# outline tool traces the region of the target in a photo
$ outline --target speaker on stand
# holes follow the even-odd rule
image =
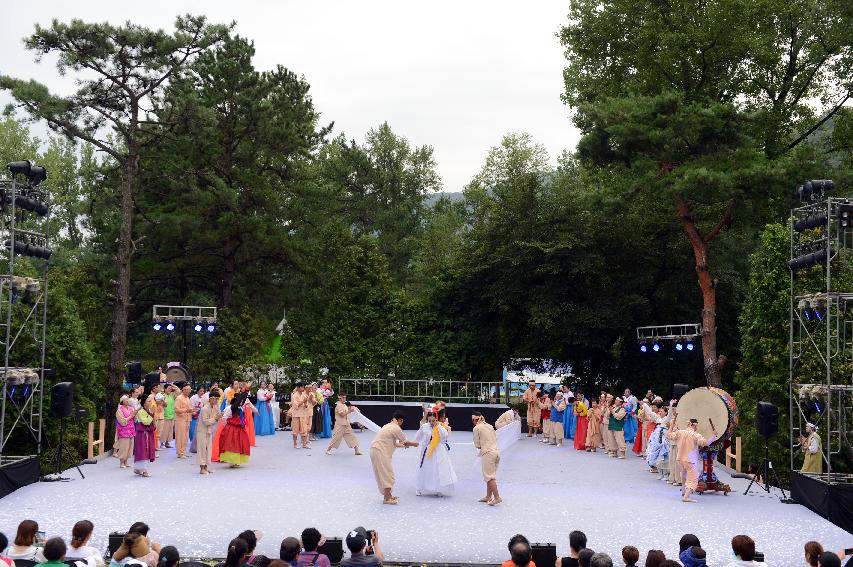
[[[782,493],[783,502],[787,500],[785,491],[769,458],[769,438],[778,432],[779,422],[779,412],[777,407],[770,402],[759,401],[757,405],[756,420],[756,428],[758,432],[764,439],[764,459],[758,470],[751,480],[744,494],[748,494],[753,484],[757,482],[756,478],[761,478],[763,482],[763,487],[759,481],[759,486],[770,495],[770,474]]]
[[[79,461],[64,441],[65,419],[71,416],[73,412],[73,382],[61,382],[56,384],[51,388],[50,415],[60,418],[59,441],[54,450],[55,469],[53,474],[44,476],[41,480],[46,482],[71,480],[61,476],[62,468],[62,458],[64,454],[74,465],[81,477],[85,478],[79,466]]]

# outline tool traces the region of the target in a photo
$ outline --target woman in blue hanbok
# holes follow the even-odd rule
[[[567,439],[574,439],[577,417],[574,413],[574,411],[565,411],[563,417],[564,437]],[[574,395],[568,387],[564,385],[560,388],[563,393],[563,397],[567,404],[574,404]]]
[[[267,436],[275,434],[275,422],[272,409],[271,404],[275,397],[275,391],[271,384],[265,384],[257,390],[257,404],[258,416],[255,422],[255,432],[256,436]]]
[[[322,423],[322,430],[316,435],[321,438],[332,438],[332,423],[329,399],[334,393],[331,384],[328,380],[324,380],[319,389],[323,397],[323,402],[320,408],[320,412]]]
[[[638,399],[632,395],[630,389],[626,389],[624,395],[624,407],[626,414],[623,433],[627,445],[632,445],[638,430],[638,422],[635,414],[638,407]]]

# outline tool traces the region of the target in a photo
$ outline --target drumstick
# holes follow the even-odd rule
[[[715,427],[711,418],[709,418],[709,422],[711,426],[712,431],[716,433]]]

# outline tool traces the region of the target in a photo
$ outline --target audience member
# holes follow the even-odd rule
[[[613,562],[609,555],[601,552],[593,554],[590,561],[590,567],[613,567]]]
[[[12,560],[25,560],[39,562],[44,562],[45,559],[40,548],[36,546],[37,539],[39,528],[37,523],[32,520],[24,520],[19,524],[13,545],[9,546],[4,553],[6,557]]]
[[[346,538],[346,544],[351,553],[351,557],[341,561],[341,567],[360,567],[364,566],[373,567],[378,567],[382,565],[384,560],[384,556],[379,546],[379,537],[378,532],[372,531],[373,537],[370,538],[368,532],[362,527],[357,527],[353,531],[349,532]]]
[[[595,554],[594,550],[588,549],[585,548],[578,553],[578,557],[579,567],[590,567],[591,559],[594,554]]]
[[[649,550],[644,563],[644,567],[660,567],[666,559],[664,552],[661,550]]]
[[[701,547],[701,543],[696,535],[687,533],[682,536],[679,542],[679,554],[685,550],[691,547],[696,546]]]
[[[229,544],[226,559],[224,563],[224,567],[242,567],[246,565],[246,559],[248,558],[249,550],[248,543],[243,539],[238,537],[232,540]]]
[[[507,548],[511,558],[503,562],[501,567],[514,567],[515,563],[512,557],[513,555],[513,550],[516,544],[523,544],[530,548],[529,540],[522,534],[517,534],[512,536],[507,544]],[[535,567],[535,563],[531,561],[529,563],[534,567]]]
[[[0,531],[0,567],[6,566],[9,567],[15,567],[14,560],[9,558],[4,555],[4,552],[8,546],[8,538]]]
[[[237,537],[245,540],[248,547],[248,557],[245,563],[254,567],[260,567],[268,564],[269,559],[261,555],[255,555],[255,549],[262,533],[252,530],[245,530],[238,535]]]
[[[555,567],[579,567],[578,556],[580,551],[586,548],[587,540],[586,535],[582,532],[578,530],[574,530],[569,534],[570,554],[568,557],[560,558],[556,559]]]
[[[755,561],[755,543],[749,536],[743,535],[737,535],[731,540],[731,545],[734,558],[726,567],[743,567],[762,566],[766,564]]]
[[[316,549],[325,542],[325,539],[319,531],[315,528],[306,528],[301,535],[301,542],[303,551],[299,556],[297,562],[298,567],[331,567],[329,559],[325,554],[320,554]]]
[[[804,551],[806,564],[810,567],[819,567],[819,559],[824,551],[823,547],[819,542],[813,541],[809,541],[804,546]]]
[[[65,559],[69,561],[74,560],[87,560],[91,558],[97,566],[103,566],[104,562],[102,554],[97,548],[87,545],[91,538],[93,533],[94,526],[92,522],[88,520],[82,520],[75,523],[73,527],[69,546],[66,551]]]
[[[289,567],[287,566],[293,567],[294,564],[295,566],[295,560],[293,564],[290,563],[280,559],[274,559],[269,562],[269,563],[267,567]],[[293,538],[294,540],[297,538]]]
[[[836,553],[829,551],[825,551],[820,555],[818,563],[819,567],[841,567],[841,560]]]
[[[706,567],[706,553],[700,546],[693,546],[686,549],[680,553],[679,558],[684,567]]]
[[[138,531],[128,531],[123,538],[118,550],[114,553],[109,565],[115,567],[129,565],[136,565],[144,567],[157,567],[159,560],[159,551],[152,551],[148,538]],[[147,533],[147,525],[145,530]]]
[[[176,567],[180,561],[180,557],[177,549],[173,546],[164,546],[159,553],[158,567]]]
[[[636,567],[637,563],[639,560],[639,551],[636,547],[632,546],[625,546],[622,550],[622,557],[626,567]]]
[[[66,553],[66,545],[63,539],[58,537],[54,537],[47,540],[43,552],[45,560],[39,564],[42,565],[68,567],[63,561]]]
[[[515,567],[527,567],[531,565],[534,565],[531,559],[532,551],[530,545],[522,541],[517,541],[512,547],[510,551],[511,555],[510,564]]]
[[[134,522],[128,530],[128,532],[135,532],[145,537],[152,552],[152,554],[159,554],[162,548],[161,544],[154,542],[148,537],[150,528],[145,522]],[[154,559],[155,564],[158,559]]]
[[[294,537],[287,537],[282,540],[280,548],[280,561],[287,563],[291,567],[296,567],[297,559],[301,550],[301,546],[299,540]],[[273,567],[272,562],[269,567]]]
[[[663,561],[660,565],[660,567],[682,567],[680,563],[677,561],[668,559]]]

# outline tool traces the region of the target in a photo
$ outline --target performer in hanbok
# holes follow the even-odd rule
[[[258,412],[257,408],[250,402],[249,397],[251,382],[244,382],[242,388],[242,392],[244,400],[243,405],[243,421],[246,432],[249,439],[250,446],[256,446],[256,439],[254,417]]]
[[[219,443],[220,452],[219,457],[220,461],[229,463],[232,469],[248,463],[251,449],[249,438],[245,428],[244,415],[244,409],[247,396],[245,392],[235,394],[231,403],[222,416],[225,421],[225,425]]]
[[[502,413],[498,418],[495,423],[495,430],[499,429],[510,424],[514,421],[520,421],[519,413],[517,408],[512,408]]]
[[[274,435],[275,431],[275,421],[272,409],[271,403],[275,396],[275,391],[271,384],[263,384],[257,391],[257,406],[258,416],[255,425],[255,432],[257,436],[263,436]]]
[[[666,412],[662,407],[658,407],[656,411],[656,420],[649,419],[647,423],[654,423],[655,427],[649,440],[646,461],[652,473],[659,472],[661,480],[667,480],[669,473],[668,461],[670,446],[668,438],[668,422],[666,418]],[[647,411],[646,417],[651,417]]]
[[[399,501],[399,497],[393,495],[393,490],[395,479],[392,460],[395,449],[417,446],[416,442],[407,440],[402,428],[405,417],[401,411],[395,411],[390,422],[381,428],[375,437],[370,449],[370,455],[372,467],[379,492],[383,495],[383,504],[396,505]]]
[[[592,408],[588,411],[587,420],[587,431],[585,444],[587,452],[596,452],[602,442],[601,430],[602,416],[602,411],[598,401],[592,401]]]
[[[437,416],[430,412],[427,417],[427,421],[421,426],[416,437],[415,441],[420,448],[419,463],[416,486],[418,496],[432,495],[439,496],[446,496],[452,494],[454,490],[454,486],[458,479],[450,458],[450,452],[448,440],[450,432],[448,426],[441,422],[441,418],[446,418],[446,410],[442,409]]]
[[[362,455],[358,445],[358,439],[353,432],[349,419],[350,414],[360,411],[353,405],[347,405],[347,394],[342,392],[338,394],[338,400],[335,407],[335,420],[332,438],[326,450],[326,455],[331,455],[331,451],[339,447],[342,440],[346,442],[348,447],[354,450],[355,455]]]
[[[801,435],[799,439],[799,445],[804,455],[804,461],[800,472],[822,473],[823,458],[822,449],[822,445],[820,437],[817,433],[817,429],[815,425],[811,423],[806,423],[806,436]]]
[[[672,420],[667,437],[677,443],[678,459],[681,470],[683,487],[682,492],[682,502],[695,502],[690,496],[698,486],[698,469],[701,464],[701,460],[698,453],[698,449],[711,443],[718,437],[713,422],[710,423],[713,434],[711,438],[706,440],[702,435],[697,432],[698,420],[691,418],[687,429],[682,430],[678,429],[676,419]],[[677,417],[677,412],[673,417]]]
[[[638,430],[638,423],[635,415],[638,405],[637,397],[633,396],[630,389],[626,388],[624,392],[623,401],[623,405],[626,415],[624,421],[624,426],[623,431],[625,444],[633,444]]]
[[[301,446],[304,450],[310,448],[309,434],[310,418],[311,415],[310,396],[302,382],[297,382],[296,387],[291,396],[291,405],[288,411],[291,418],[291,430],[293,441],[293,447],[298,449],[297,439],[301,437]]]
[[[540,440],[541,443],[549,444],[551,437],[552,423],[550,419],[551,409],[553,405],[553,402],[550,396],[544,392],[540,392],[539,397],[539,401],[540,417],[542,425],[542,437]]]
[[[537,431],[541,426],[541,410],[539,406],[539,399],[541,392],[536,386],[535,381],[531,380],[528,383],[528,389],[525,390],[522,397],[527,406],[527,418],[528,432],[527,437],[531,437],[535,436]]]
[[[190,400],[191,387],[187,384],[183,386],[180,394],[176,397],[174,405],[175,421],[175,430],[176,450],[177,458],[187,458],[187,453],[189,442],[189,435],[190,425],[192,418],[193,410]]]
[[[130,404],[128,396],[124,395],[120,398],[120,403],[116,413],[116,428],[117,432],[116,455],[120,462],[120,468],[129,468],[128,460],[133,452],[133,448],[134,438],[136,434],[134,419],[136,411]]]
[[[221,413],[219,407],[220,391],[212,389],[206,402],[199,412],[195,442],[197,449],[197,453],[196,457],[197,463],[200,467],[200,474],[204,475],[212,473],[209,467],[211,460],[211,437],[213,430],[217,425],[221,417]]]
[[[496,475],[500,459],[500,452],[494,428],[486,422],[481,412],[472,411],[473,441],[474,447],[479,450],[483,477],[486,484],[486,496],[478,500],[495,507],[502,502],[497,486]]]
[[[576,422],[575,436],[574,441],[574,446],[576,450],[585,450],[587,446],[587,437],[589,426],[589,419],[588,415],[589,411],[584,398],[582,392],[577,392],[576,397],[571,409],[574,414]]]
[[[323,402],[323,396],[318,387],[316,382],[312,382],[306,390],[309,394],[309,402],[311,406],[311,412],[309,422],[309,441],[316,441],[319,435],[322,431],[323,426],[322,421],[321,407]]]
[[[620,398],[616,398],[613,405],[609,410],[607,414],[607,431],[605,432],[609,443],[609,456],[621,459],[626,459],[626,441],[624,435],[625,418],[627,414],[623,406],[623,400]]]
[[[563,427],[564,415],[567,410],[567,402],[563,397],[563,393],[559,390],[555,395],[555,399],[552,404],[550,415],[550,434],[549,443],[558,447],[562,447],[564,438],[564,431]]]
[[[206,403],[207,397],[205,387],[199,387],[195,393],[190,398],[190,404],[193,410],[189,432],[190,446],[190,451],[195,452],[193,441],[195,437],[195,430],[197,426],[198,415],[201,409]]]
[[[320,438],[330,438],[332,435],[332,427],[331,410],[329,400],[334,394],[331,384],[328,380],[324,380],[321,385],[319,390],[323,397],[323,401],[320,407],[320,413],[322,424],[322,428],[317,435]]]
[[[148,464],[155,462],[157,448],[154,433],[156,429],[156,424],[153,416],[156,411],[156,403],[150,395],[147,404],[135,414],[134,463],[134,473],[144,477],[149,477]]]

